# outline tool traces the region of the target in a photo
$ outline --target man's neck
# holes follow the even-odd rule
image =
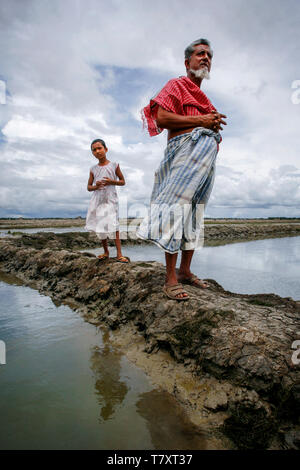
[[[187,77],[200,88],[201,88],[201,84],[203,79],[201,78],[195,77],[195,75],[189,72],[187,72]]]

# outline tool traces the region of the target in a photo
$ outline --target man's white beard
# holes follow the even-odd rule
[[[190,69],[190,71],[196,78],[206,79],[210,79],[210,75],[207,67],[202,67],[198,70]]]

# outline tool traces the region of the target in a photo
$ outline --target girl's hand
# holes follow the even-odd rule
[[[96,181],[96,185],[97,189],[101,189],[103,186],[103,184],[101,180],[97,180],[99,181]]]
[[[104,177],[102,181],[102,184],[103,186],[112,185],[115,183],[114,180],[111,179],[107,177]]]

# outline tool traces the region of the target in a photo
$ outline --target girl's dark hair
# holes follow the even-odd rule
[[[93,144],[98,142],[103,145],[104,148],[107,149],[106,145],[104,141],[105,140],[100,139],[96,139],[92,141],[91,146],[91,151],[92,149]]]

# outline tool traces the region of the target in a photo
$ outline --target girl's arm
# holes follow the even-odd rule
[[[116,169],[116,175],[118,176],[119,180],[117,183],[119,185],[124,185],[126,184],[125,181],[124,177],[122,173],[119,164]]]
[[[90,170],[90,173],[87,185],[87,190],[90,191],[94,191],[98,189],[98,186],[97,185],[95,186],[92,185],[94,178],[94,176],[92,172]]]
[[[120,169],[119,165],[118,165],[115,171],[116,174],[119,179],[120,180],[113,180],[109,178],[105,177],[102,181],[104,186],[109,185],[121,185],[119,186],[125,185],[125,180],[123,175]]]

